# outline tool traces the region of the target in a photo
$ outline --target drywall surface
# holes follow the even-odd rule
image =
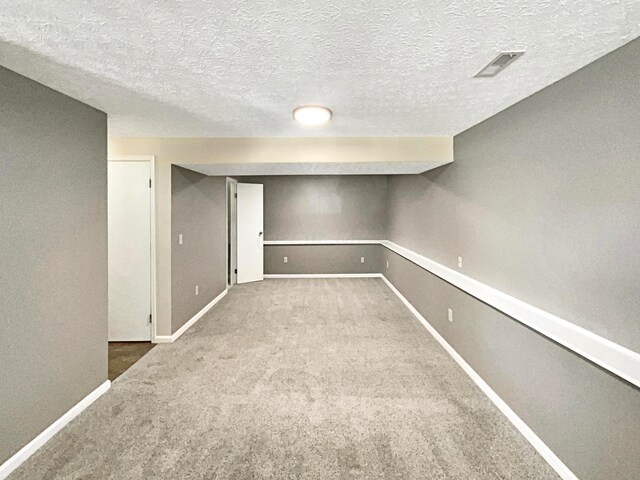
[[[176,166],[172,166],[171,188],[172,192],[171,225],[172,230],[171,281],[172,307],[171,334],[176,331],[217,296],[226,289],[226,181],[224,177],[210,177]],[[196,285],[198,286],[198,295],[194,294]],[[182,234],[182,245],[178,240]]]
[[[635,41],[454,138],[455,163],[421,175],[393,177],[389,179],[389,240],[456,270],[459,255],[462,259],[462,273],[634,350],[640,351],[640,300],[636,292],[640,279],[640,169],[638,164],[640,112],[637,80],[640,76],[640,41]],[[640,411],[640,391],[423,271],[389,252],[391,266],[386,275],[470,364],[581,479],[616,478],[639,478],[640,468],[637,452]],[[454,310],[453,325],[446,321],[448,307]]]
[[[202,164],[178,164],[181,166],[200,173],[213,176],[227,176],[231,177],[244,176],[301,175],[381,175],[404,174],[419,174],[451,162],[451,161],[410,162],[401,161],[375,162],[318,162],[296,163],[292,162],[268,163],[236,163],[218,164],[214,163]]]
[[[382,245],[264,245],[264,274],[349,274],[380,273],[382,265]],[[284,262],[284,257],[287,257],[287,263]],[[360,260],[364,259],[364,263]]]
[[[449,284],[385,247],[382,262],[389,261],[389,268],[381,269],[384,275],[511,408],[581,480],[618,479],[640,478],[640,458],[637,454],[640,428],[640,393],[637,388],[589,362]],[[448,321],[448,307],[453,309],[453,322]]]
[[[124,150],[127,155],[136,152],[152,153],[166,159],[173,164],[198,165],[226,165],[231,164],[244,165],[247,169],[253,164],[259,164],[268,168],[273,164],[350,164],[364,164],[398,162],[422,162],[447,163],[453,160],[453,138],[449,136],[426,136],[422,137],[373,137],[317,138],[310,137],[294,138],[145,138],[112,137],[110,147],[120,150]]]
[[[267,176],[265,177],[238,177],[239,182],[263,183],[264,187],[264,218],[265,240],[380,240],[386,237],[387,176]]]
[[[8,70],[0,67],[0,273],[0,406],[0,465],[107,379],[107,118],[104,113]]]
[[[640,297],[636,294],[640,279],[640,182],[639,153],[640,99],[637,80],[640,76],[640,40],[636,40],[574,74],[473,128],[455,137],[456,162],[419,176],[390,178],[390,240],[455,269],[458,255],[463,257],[463,273],[526,302],[548,311],[635,351],[640,351]]]

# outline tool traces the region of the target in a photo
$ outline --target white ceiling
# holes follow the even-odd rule
[[[411,136],[456,134],[561,78],[640,35],[640,0],[540,0],[520,1],[490,0],[372,0],[368,1],[234,0],[106,0],[0,0],[0,64],[108,112],[110,135],[158,137],[345,136]],[[291,122],[291,108],[304,103],[322,103],[334,109],[334,121],[319,130],[304,129]],[[503,50],[524,49],[527,53],[494,79],[476,79],[471,76]]]
[[[362,162],[346,163],[342,162],[302,163],[242,163],[220,164],[177,164],[180,166],[210,176],[253,176],[276,175],[386,175],[419,174],[451,162],[447,161],[439,162]]]

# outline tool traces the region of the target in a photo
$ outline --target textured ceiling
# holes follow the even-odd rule
[[[353,163],[333,162],[313,163],[309,162],[303,163],[244,163],[222,164],[178,164],[183,167],[209,176],[254,176],[277,175],[385,175],[418,174],[439,167],[451,161],[435,162],[396,162],[361,162]]]
[[[461,0],[444,1],[372,0],[344,1],[264,0],[109,0],[0,0],[0,64],[108,112],[111,135],[217,137],[268,136],[395,136],[452,135],[466,129],[640,35],[640,0]],[[334,109],[334,120],[323,128],[312,130],[299,127],[291,121],[291,108],[302,103],[322,103]],[[494,79],[476,79],[471,76],[504,49],[526,49],[525,55]]]

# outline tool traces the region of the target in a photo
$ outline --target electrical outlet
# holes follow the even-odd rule
[[[361,257],[360,259],[360,263],[364,264],[365,262],[365,257]]]
[[[179,245],[181,245],[183,244],[183,234],[180,234],[178,235]]]
[[[462,268],[462,257],[460,256],[458,256],[458,268]]]
[[[449,322],[453,322],[453,312],[451,308],[449,308],[448,311],[448,318]]]
[[[195,288],[195,294],[196,296],[199,295],[199,285],[196,285]]]
[[[283,261],[285,264],[288,263],[288,258],[289,257],[285,256],[283,257]]]

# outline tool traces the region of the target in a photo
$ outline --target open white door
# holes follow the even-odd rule
[[[237,283],[244,283],[263,280],[263,184],[249,184],[237,183],[237,190]]]
[[[227,192],[227,287],[230,288],[237,283],[237,220],[236,209],[237,187],[237,180],[228,177],[226,178]]]
[[[151,341],[150,315],[151,311],[151,212],[150,161],[108,161],[108,334],[108,341]]]

